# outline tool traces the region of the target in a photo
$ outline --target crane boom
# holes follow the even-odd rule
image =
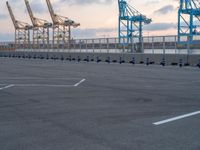
[[[16,20],[13,12],[10,5],[9,6],[8,0],[6,3],[11,19],[14,25],[15,31],[15,48],[21,48],[22,44],[23,46],[23,48],[30,48],[30,30],[34,28],[33,27],[27,23],[26,23]]]
[[[186,42],[185,38],[186,40],[187,38],[187,42],[191,43],[195,41],[195,37],[200,35],[200,1],[198,0],[180,0],[180,6],[178,12],[178,42],[180,43],[184,43]]]
[[[126,0],[118,0],[119,13],[118,24],[118,31],[119,43],[126,44],[130,44],[128,43],[132,42],[133,37],[139,38],[139,43],[143,42],[142,41],[142,37],[143,27],[144,24],[149,24],[153,21],[149,18],[148,18],[133,7],[126,2]]]
[[[19,25],[18,27],[17,22],[14,15],[12,10],[8,2],[8,0],[6,3],[10,16],[13,23],[15,27],[15,28],[19,28]]]
[[[71,20],[67,17],[61,16],[54,13],[53,7],[50,1],[51,0],[46,0],[47,5],[53,22],[53,48],[60,48],[60,45],[63,45],[65,49],[68,45],[68,48],[70,48],[71,32],[71,27],[77,28],[76,27],[80,26],[80,24],[75,22],[76,21]]]
[[[24,0],[28,11],[30,17],[33,25],[36,26],[35,18],[32,11],[28,0]]]
[[[48,21],[34,17],[31,7],[28,0],[24,0],[28,11],[30,17],[33,25],[35,27],[45,27],[43,26],[47,27],[51,27],[52,25],[53,24],[48,22]]]
[[[33,48],[39,48],[42,42],[43,49],[44,48],[48,48],[49,42],[49,30],[52,26],[52,23],[50,23],[47,21],[42,19],[36,18],[33,14],[31,7],[28,0],[24,0],[26,6],[31,20],[33,25]]]
[[[26,23],[16,20],[11,7],[8,2],[8,0],[6,3],[10,16],[16,30],[17,29],[26,29],[27,30],[32,29],[32,26],[27,23]]]
[[[54,10],[50,1],[51,0],[46,0],[47,5],[51,16],[52,20],[54,24],[58,23],[58,20],[56,18],[56,13],[55,15]]]

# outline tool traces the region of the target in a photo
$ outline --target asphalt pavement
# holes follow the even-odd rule
[[[190,113],[200,111],[200,69],[193,67],[186,67],[168,66],[164,67],[155,65],[146,66],[144,65],[95,63],[93,62],[73,62],[57,60],[41,60],[10,58],[0,58],[0,150],[200,150],[200,114],[193,115],[159,125],[153,123]]]

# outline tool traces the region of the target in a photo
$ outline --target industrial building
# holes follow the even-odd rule
[[[108,61],[108,58],[113,59],[109,55],[116,53],[116,55],[129,55],[134,58],[137,54],[141,55],[148,54],[155,54],[159,55],[159,60],[151,62],[158,64],[165,60],[166,55],[175,56],[186,55],[187,58],[183,64],[191,64],[193,65],[198,64],[198,57],[196,57],[200,52],[200,2],[197,0],[179,0],[179,8],[177,12],[178,16],[177,35],[161,36],[143,36],[143,29],[144,25],[147,26],[153,21],[153,18],[149,18],[132,6],[125,0],[118,0],[118,37],[110,38],[80,39],[74,39],[71,33],[72,28],[77,28],[81,24],[69,18],[56,14],[50,0],[46,0],[46,2],[52,22],[35,17],[28,0],[24,0],[32,24],[24,23],[21,21],[16,20],[15,16],[8,2],[6,3],[15,29],[15,42],[8,42],[10,43],[2,42],[0,45],[0,49],[5,51],[26,52],[26,53],[33,52],[53,52],[74,53],[77,55],[72,59],[77,60],[82,53],[89,53],[86,55],[98,55],[98,53],[103,54],[108,54],[108,56],[102,60]],[[178,58],[169,64],[179,63],[181,58]],[[189,57],[195,57],[195,62],[189,62]],[[147,58],[140,57],[140,61],[136,62],[145,62]],[[123,63],[123,58],[119,57],[118,59],[119,63],[121,58]],[[110,62],[115,62],[118,60],[110,60]],[[83,60],[88,59],[87,58],[80,58]],[[129,62],[132,60],[128,60],[124,62]],[[68,57],[63,59],[69,59]]]

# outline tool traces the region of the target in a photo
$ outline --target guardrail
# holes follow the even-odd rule
[[[42,52],[64,52],[71,53],[69,52],[78,53],[139,53],[160,54],[200,54],[200,36],[197,36],[193,37],[193,42],[192,43],[188,42],[188,39],[183,39],[182,43],[178,43],[177,41],[178,37],[176,36],[149,36],[147,37],[143,37],[142,42],[140,44],[138,38],[133,38],[131,43],[127,45],[125,45],[119,44],[118,38],[106,38],[84,39],[75,39],[70,41],[70,44],[64,46],[64,44],[60,44],[58,48],[53,48],[52,40],[49,45],[45,45],[41,44],[36,47],[29,46],[25,46],[25,47],[30,47],[25,49],[23,44],[21,45],[17,45],[18,49],[14,48],[16,47],[14,43],[15,42],[0,42],[0,50],[3,51],[21,51]]]

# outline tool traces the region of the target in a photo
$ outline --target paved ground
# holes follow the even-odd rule
[[[170,67],[135,65],[137,66],[126,64],[120,65],[118,64],[74,63],[49,60],[32,60],[12,58],[0,58],[0,149],[3,150],[200,150],[200,114],[199,114],[157,126],[152,124],[156,122],[192,112],[200,111],[200,70],[197,68],[186,68]]]

